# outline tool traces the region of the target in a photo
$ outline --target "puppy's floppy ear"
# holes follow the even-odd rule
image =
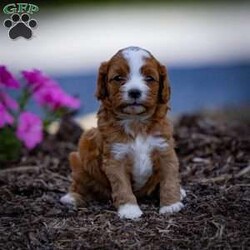
[[[97,81],[97,85],[96,94],[95,94],[98,100],[102,100],[108,97],[107,80],[108,62],[104,62],[100,65],[99,69]]]
[[[158,102],[161,104],[167,104],[170,98],[171,92],[171,91],[167,74],[167,70],[165,66],[161,65],[160,64],[158,69],[159,71],[159,87],[158,98]]]

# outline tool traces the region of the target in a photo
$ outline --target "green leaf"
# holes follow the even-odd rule
[[[69,112],[70,111],[66,108],[62,107],[52,111],[53,110],[51,110],[47,107],[43,107],[44,113],[45,113],[45,117],[43,121],[43,123],[45,130],[47,130],[50,124],[54,122],[55,121],[60,120],[63,116]]]
[[[22,145],[20,141],[17,138],[13,129],[9,127],[5,127],[5,128],[0,129],[0,162],[5,163],[8,161],[17,160],[20,156]]]

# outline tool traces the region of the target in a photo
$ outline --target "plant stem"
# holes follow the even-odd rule
[[[29,88],[25,87],[23,90],[19,99],[19,111],[21,114],[22,110],[23,112],[28,102],[30,97],[31,97],[31,91],[30,93]]]

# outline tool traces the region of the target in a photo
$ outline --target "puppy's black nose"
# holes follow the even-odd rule
[[[141,91],[137,89],[133,89],[129,90],[128,94],[130,98],[132,98],[136,99],[140,97],[141,95]]]

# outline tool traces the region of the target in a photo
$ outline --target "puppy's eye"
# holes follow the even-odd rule
[[[156,80],[155,79],[155,78],[151,76],[147,76],[143,79],[147,82],[150,83]]]
[[[119,82],[125,81],[125,77],[121,76],[122,75],[118,75],[114,77],[113,76],[112,80]]]

